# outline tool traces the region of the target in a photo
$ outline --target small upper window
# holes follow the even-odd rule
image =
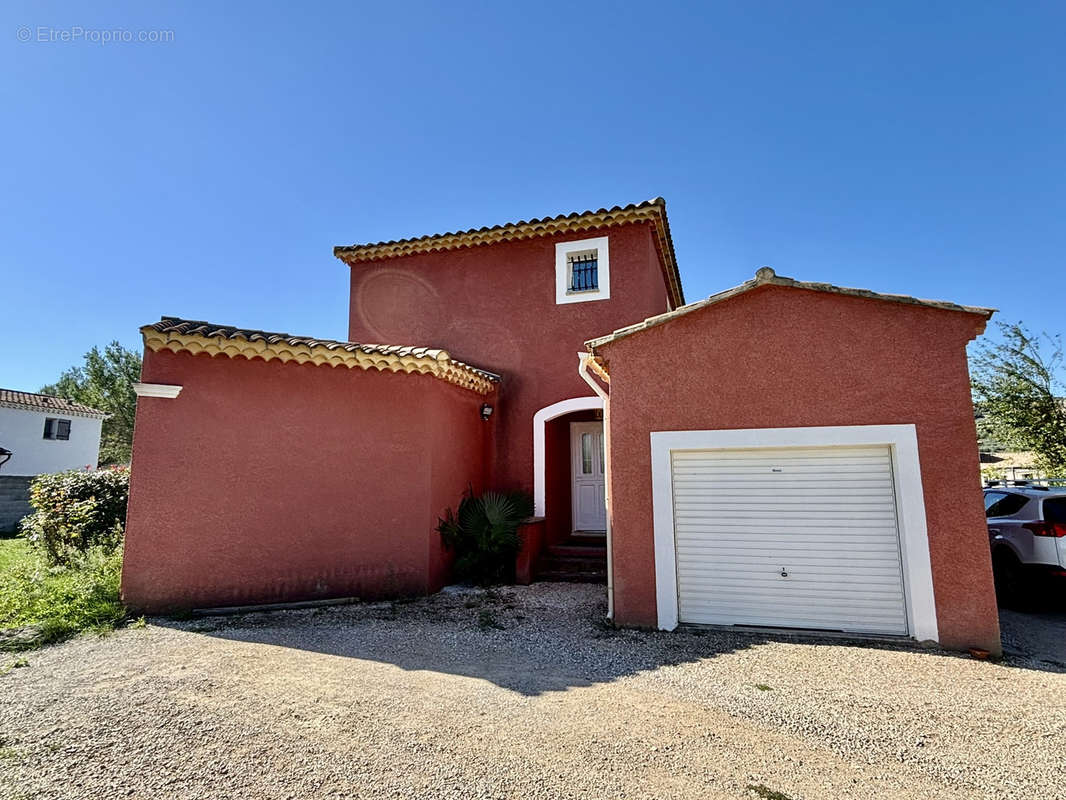
[[[43,438],[53,440],[69,440],[70,436],[71,421],[67,419],[50,418],[46,418],[44,429]]]
[[[608,237],[596,238],[556,244],[556,304],[573,303],[610,299],[610,281]]]
[[[598,282],[598,251],[590,251],[581,253],[573,253],[568,256],[570,278],[569,285],[569,292],[597,291],[599,287]]]

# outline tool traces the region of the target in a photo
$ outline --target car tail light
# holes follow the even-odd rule
[[[1033,523],[1025,523],[1022,527],[1028,529],[1036,536],[1059,538],[1066,537],[1066,522],[1057,522],[1053,523],[1045,522],[1035,522]]]

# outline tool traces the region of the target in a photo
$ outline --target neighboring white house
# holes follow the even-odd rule
[[[0,447],[11,452],[11,458],[0,466],[0,476],[28,476],[74,469],[96,469],[98,461],[102,422],[107,413],[60,397],[4,389],[0,389]]]

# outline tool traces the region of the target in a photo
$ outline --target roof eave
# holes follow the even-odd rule
[[[589,230],[637,222],[655,222],[656,243],[672,305],[678,307],[684,304],[684,295],[666,212],[666,202],[661,196],[639,203],[561,215],[461,231],[373,243],[333,247],[333,255],[351,267],[361,263],[383,260],[417,254],[445,251],[461,248]]]
[[[868,299],[971,314],[983,317],[982,329],[997,309],[962,305],[946,301],[927,300],[905,295],[879,293],[871,290],[837,286],[825,283],[800,281],[784,276],[779,276],[768,266],[759,269],[753,279],[704,299],[617,330],[609,334],[585,341],[586,348],[593,353],[596,348],[668,322],[698,310],[727,300],[762,286],[780,286]]]
[[[91,408],[49,407],[14,402],[0,401],[0,407],[23,411],[27,411],[44,414],[76,416],[80,417],[104,420],[112,416],[110,413]]]
[[[165,316],[160,322],[143,326],[140,330],[146,348],[156,352],[163,350],[230,357],[260,358],[266,361],[309,363],[319,366],[343,367],[411,374],[426,374],[483,395],[491,394],[501,379],[496,374],[453,359],[446,351],[426,348],[363,344],[330,340],[320,340],[263,331],[246,330]],[[208,335],[200,332],[174,329],[190,323],[217,330],[228,329],[228,335]]]

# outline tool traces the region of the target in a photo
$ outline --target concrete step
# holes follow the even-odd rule
[[[548,572],[569,573],[606,571],[606,562],[592,559],[566,559],[546,558],[540,560],[537,565],[536,574]]]
[[[536,580],[544,582],[598,583],[606,583],[606,570],[598,571],[583,571],[579,572],[565,571],[555,571],[549,570],[536,573]]]
[[[600,533],[574,532],[568,536],[568,538],[562,543],[569,544],[595,546],[606,547],[606,534]]]
[[[547,554],[553,557],[565,557],[606,560],[606,546],[600,546],[575,545],[567,544],[561,544],[559,545],[550,545],[545,548]]]

